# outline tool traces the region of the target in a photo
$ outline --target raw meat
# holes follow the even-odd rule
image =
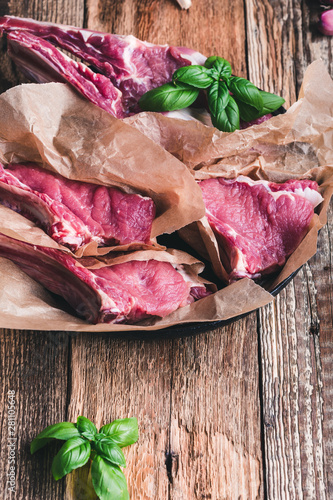
[[[52,292],[61,296],[70,304],[79,316],[92,323],[134,323],[148,317],[155,316],[163,317],[197,299],[210,294],[203,285],[189,277],[184,279],[184,270],[178,271],[168,262],[162,262],[154,260],[143,261],[135,260],[101,268],[97,270],[90,270],[84,267],[73,257],[59,250],[28,244],[9,237],[0,232],[0,256],[10,259],[31,277]]]
[[[42,22],[10,16],[0,17],[0,32],[8,34],[8,43],[10,54],[28,75],[39,82],[66,80],[93,102],[118,118],[122,118],[132,113],[140,111],[137,102],[144,93],[171,80],[173,72],[180,67],[192,64],[204,64],[205,56],[188,48],[153,44],[141,41],[132,36],[123,36],[104,33],[68,26]],[[87,63],[101,75],[99,75],[84,65],[77,63],[61,53],[50,44],[68,51]]]
[[[136,194],[127,194],[116,188],[65,179],[59,175],[40,168],[36,164],[28,163],[26,164],[9,164],[5,169],[0,163],[0,203],[20,213],[40,226],[56,241],[74,251],[90,241],[96,241],[99,246],[109,246],[126,245],[132,243],[149,243],[152,223],[155,215],[155,206],[152,199]]]
[[[244,277],[257,278],[264,274],[274,272],[285,263],[286,259],[297,247],[305,236],[314,213],[314,207],[321,203],[323,199],[317,190],[318,186],[316,182],[308,180],[291,180],[283,184],[277,184],[266,181],[255,181],[240,175],[237,179],[211,178],[200,182],[208,220],[214,232],[219,245],[222,261],[231,281]]]

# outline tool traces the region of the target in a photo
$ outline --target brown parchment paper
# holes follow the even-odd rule
[[[174,119],[155,113],[143,113],[126,119],[126,121],[166,149],[172,154],[184,162],[197,180],[222,176],[228,178],[246,175],[254,179],[264,179],[274,182],[284,182],[291,178],[312,179],[318,182],[324,201],[317,209],[310,226],[309,231],[299,247],[287,261],[280,273],[265,286],[271,290],[302,265],[316,252],[318,231],[326,222],[327,209],[333,190],[333,83],[322,61],[316,61],[307,68],[298,101],[284,114],[278,115],[259,125],[227,134],[206,126],[199,122]],[[221,262],[217,241],[205,217],[179,230],[181,237],[204,257],[209,259],[217,276],[222,280],[227,281],[227,274]],[[177,141],[171,140],[174,136],[178,137]]]
[[[318,62],[307,71],[299,101],[293,105],[287,113],[255,127],[231,134],[224,134],[197,122],[186,122],[151,113],[144,113],[120,122],[84,100],[62,84],[28,85],[12,89],[0,98],[0,146],[3,161],[37,161],[67,177],[119,186],[152,196],[159,205],[159,216],[154,227],[154,235],[167,231],[173,231],[191,223],[193,242],[198,234],[202,251],[211,256],[208,246],[215,247],[203,214],[201,196],[194,179],[223,174],[232,177],[240,173],[280,181],[293,177],[317,177],[325,198],[319,215],[315,217],[310,231],[280,274],[287,276],[315,252],[318,227],[325,222],[327,205],[332,191],[332,167],[333,93],[332,82],[322,64]],[[232,318],[267,304],[273,298],[268,292],[251,280],[243,279],[218,291],[211,296],[180,309],[164,319],[145,320],[138,325],[90,325],[61,309],[56,299],[8,260],[0,258],[0,327],[37,330],[100,331],[156,330],[181,323],[214,321]],[[0,231],[16,238],[48,246],[58,245],[29,221],[3,207],[0,207]],[[107,263],[108,257],[98,257]],[[59,118],[55,126],[54,115]]]
[[[200,191],[191,174],[182,163],[141,133],[122,121],[115,118],[75,93],[67,85],[58,83],[27,84],[12,88],[0,96],[0,159],[5,162],[16,161],[32,161],[40,163],[43,167],[60,174],[67,178],[111,186],[118,186],[127,192],[136,192],[152,197],[157,208],[157,216],[153,224],[152,238],[163,233],[169,233],[204,215],[204,207]],[[105,248],[95,253],[105,253]]]

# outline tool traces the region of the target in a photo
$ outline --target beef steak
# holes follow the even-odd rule
[[[152,223],[155,215],[155,206],[152,199],[136,194],[128,194],[116,188],[67,179],[59,175],[43,169],[32,163],[24,164],[9,164],[5,169],[0,163],[0,203],[20,213],[40,226],[56,241],[74,251],[83,245],[91,241],[96,241],[99,246],[109,246],[126,245],[132,243],[149,243]]]
[[[275,271],[285,263],[286,259],[298,246],[308,230],[310,222],[314,213],[314,207],[321,203],[323,197],[317,192],[318,186],[316,182],[308,180],[292,180],[282,184],[277,184],[262,180],[254,181],[247,177],[240,176],[235,179],[215,178],[207,179],[200,182],[208,220],[215,234],[220,250],[221,259],[231,281],[244,277],[257,278],[261,275]]]
[[[139,99],[145,92],[170,81],[175,70],[183,66],[194,64],[204,64],[205,56],[189,48],[153,44],[141,41],[131,35],[125,36],[104,33],[57,24],[43,22],[11,16],[0,17],[0,33],[7,33],[9,54],[27,75],[38,82],[53,81],[67,81],[93,102],[118,118],[140,111],[137,104]],[[71,53],[89,65],[91,67],[76,62],[60,52],[56,47],[59,47]]]
[[[178,271],[171,263],[154,260],[141,261],[135,260],[96,269],[88,269],[80,264],[84,259],[80,261],[60,250],[33,245],[14,239],[0,233],[0,256],[7,258],[17,264],[23,271],[50,291],[63,297],[73,308],[79,316],[92,323],[135,323],[145,318],[153,316],[163,317],[182,307],[210,294],[206,287],[189,276],[184,278],[184,269]]]

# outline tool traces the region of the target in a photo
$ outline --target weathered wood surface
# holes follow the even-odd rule
[[[267,497],[272,499],[307,498],[329,499],[333,497],[333,465],[332,450],[333,444],[332,421],[333,387],[332,256],[332,211],[329,211],[327,226],[320,232],[317,253],[273,303],[259,312],[260,351],[262,379],[264,443]],[[315,26],[319,13],[318,3],[281,1],[275,2],[246,0],[247,39],[249,64],[249,78],[260,87],[277,92],[282,90],[288,104],[294,102],[298,94],[307,64],[321,57],[332,76],[332,39],[319,34]]]
[[[16,499],[88,499],[85,472],[73,474],[66,480],[54,482],[50,474],[51,453],[41,451],[31,458],[28,450],[31,439],[47,425],[62,420],[74,420],[82,413],[100,425],[113,419],[134,415],[138,417],[140,428],[140,441],[128,450],[126,472],[132,500],[246,499],[333,498],[332,420],[333,405],[332,248],[332,212],[328,223],[319,236],[319,251],[271,305],[223,329],[181,339],[159,338],[130,340],[106,335],[1,331],[1,369],[2,384],[1,443],[7,440],[6,391],[16,390],[17,454]],[[288,104],[295,100],[307,64],[318,57],[322,58],[332,74],[332,41],[317,34],[313,25],[316,14],[316,6],[294,0],[256,2],[252,0],[229,2],[222,0],[193,1],[190,11],[181,11],[174,0],[71,1],[67,0],[36,0],[25,2],[0,0],[0,12],[86,27],[122,34],[131,34],[151,42],[190,46],[208,55],[219,54],[231,61],[235,73],[249,78],[262,88],[284,94]],[[1,54],[1,91],[23,80],[8,59]],[[5,488],[7,462],[4,451],[1,462],[1,497],[11,498]]]

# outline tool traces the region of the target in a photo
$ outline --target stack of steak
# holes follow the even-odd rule
[[[202,282],[182,266],[161,258],[143,260],[128,256],[121,263],[91,266],[85,258],[76,259],[69,251],[82,255],[86,246],[93,242],[96,246],[125,251],[150,245],[152,224],[156,214],[156,208],[152,199],[136,193],[126,193],[118,188],[67,179],[31,163],[0,165],[0,203],[33,221],[61,246],[57,249],[33,245],[16,240],[0,233],[0,255],[10,259],[33,278],[55,293],[64,297],[81,317],[91,322],[134,323],[153,316],[163,317],[178,309],[210,294]],[[139,112],[138,101],[145,92],[170,81],[175,69],[192,64],[204,64],[206,58],[202,54],[186,48],[155,45],[138,40],[132,36],[120,36],[71,27],[7,16],[0,18],[0,33],[6,33],[9,54],[28,77],[41,83],[53,81],[67,82],[89,100],[115,117],[121,119]],[[322,201],[316,182],[308,180],[291,180],[281,184],[240,176],[235,179],[215,177],[199,181],[208,221],[214,234],[207,230],[202,238],[214,267],[214,259],[219,248],[218,264],[227,283],[246,277],[254,279],[280,269],[308,232],[316,206]],[[58,49],[69,52],[84,62],[74,61]]]
[[[119,264],[102,266],[98,269],[89,269],[84,266],[86,259],[77,259],[62,250],[28,244],[0,233],[0,256],[10,259],[30,276],[51,291],[65,298],[78,315],[91,322],[134,323],[151,316],[163,317],[178,309],[210,294],[202,283],[182,268],[157,259],[135,260],[135,256]],[[149,242],[152,223],[155,215],[155,206],[152,199],[136,194],[126,194],[119,189],[67,179],[43,169],[32,163],[0,166],[0,203],[20,213],[36,223],[56,241],[74,251],[93,240],[102,246],[109,244],[120,245]]]

